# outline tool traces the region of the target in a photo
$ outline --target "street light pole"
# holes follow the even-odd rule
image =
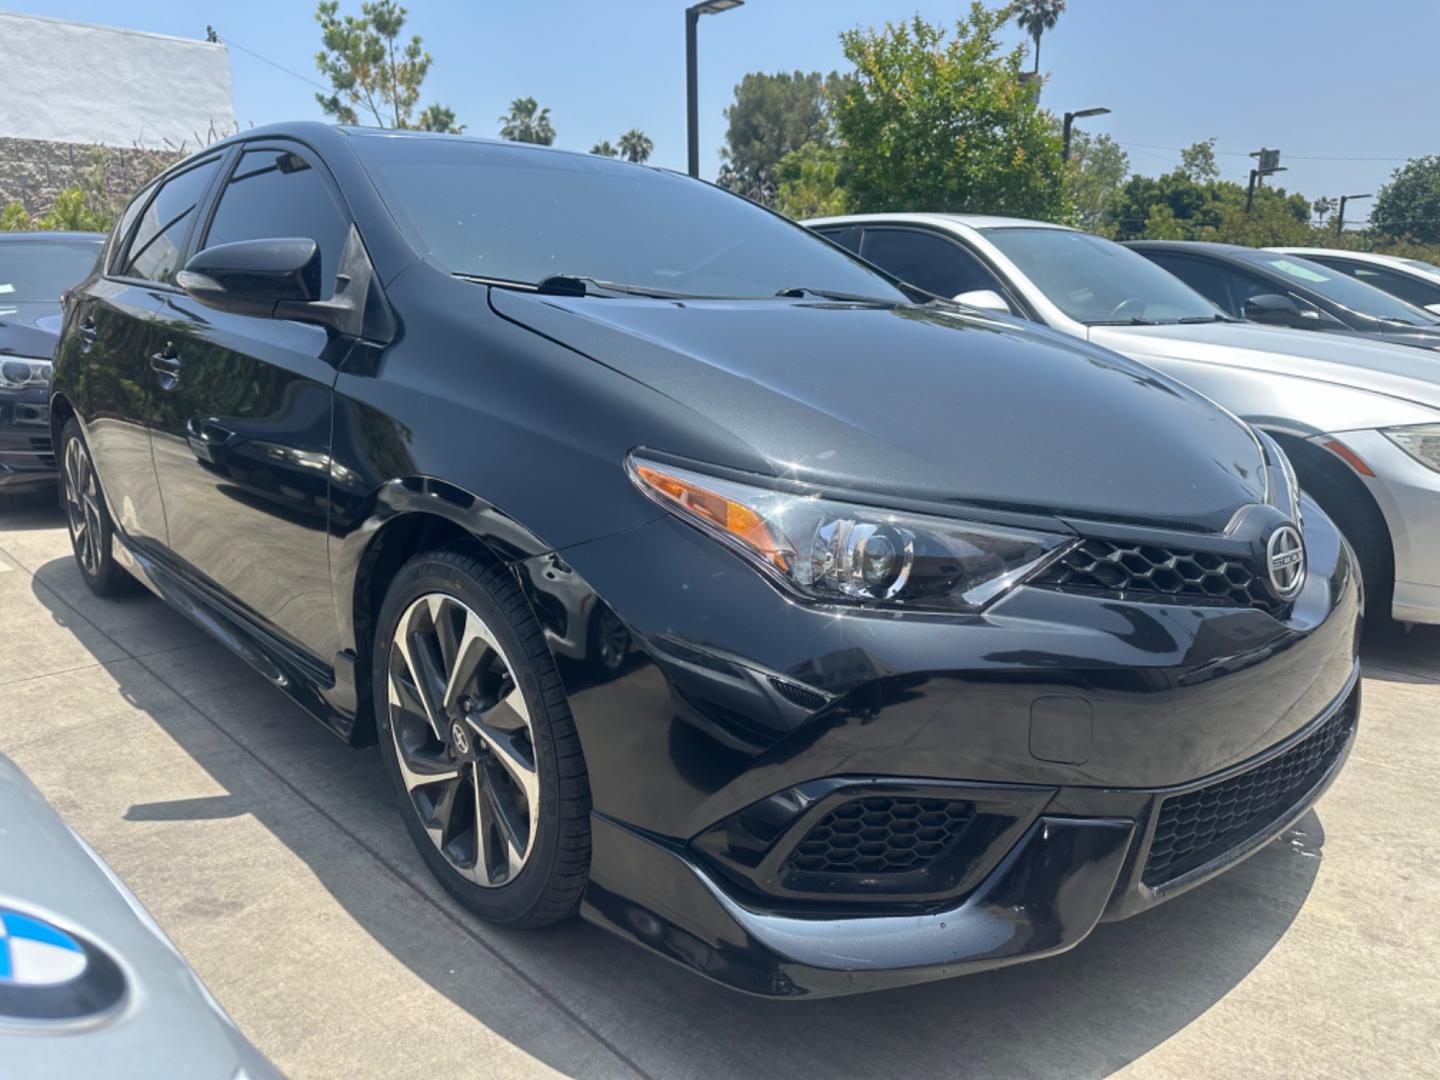
[[[1336,233],[1337,237],[1341,235],[1343,228],[1345,208],[1348,201],[1373,198],[1372,194],[1366,194],[1361,194],[1341,195],[1339,202],[1339,206],[1336,219]]]
[[[1071,154],[1072,128],[1074,120],[1084,118],[1108,114],[1112,111],[1104,106],[1063,113],[1062,162],[1068,162]]]
[[[697,35],[698,22],[701,15],[720,13],[742,5],[745,0],[704,0],[686,8],[686,61],[688,172],[691,177],[699,177],[698,88]]]

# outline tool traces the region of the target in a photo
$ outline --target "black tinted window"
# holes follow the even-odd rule
[[[144,210],[136,227],[126,257],[124,275],[159,282],[170,282],[177,270],[181,248],[192,223],[196,206],[213,176],[219,159],[212,158],[171,178],[161,186]]]
[[[906,297],[883,277],[805,229],[711,185],[664,171],[585,154],[570,154],[520,145],[452,139],[357,135],[352,142],[392,211],[408,228],[422,253],[449,271],[497,280],[535,283],[555,275],[571,275],[696,297],[771,298],[781,289],[810,288],[904,301]]]
[[[246,151],[224,187],[202,248],[243,240],[290,238],[312,238],[320,249],[325,296],[330,296],[349,227],[317,169],[298,152],[271,149]]]
[[[1228,272],[1216,263],[1204,260],[1162,252],[1144,251],[1146,257],[1177,277],[1232,316],[1241,317],[1240,302],[1232,298]]]
[[[861,256],[904,281],[937,295],[950,298],[962,293],[977,290],[998,290],[996,281],[978,261],[955,242],[937,234],[908,229],[866,228],[861,243]]]
[[[1369,284],[1411,304],[1423,307],[1440,303],[1440,286],[1378,267],[1360,264],[1336,265],[1332,263],[1326,263],[1360,281]]]
[[[63,292],[85,278],[94,265],[100,246],[96,240],[29,239],[21,241],[0,241],[0,315],[11,302],[58,301]]]

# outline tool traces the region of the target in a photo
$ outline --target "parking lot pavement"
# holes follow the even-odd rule
[[[1224,877],[1131,921],[1102,926],[1076,950],[1054,960],[879,995],[788,1005],[739,997],[576,921],[540,934],[500,931],[468,917],[429,876],[408,841],[374,751],[351,752],[200,631],[147,595],[105,602],[85,592],[57,512],[38,506],[0,518],[0,742],[65,817],[127,881],[249,1037],[292,1077],[577,1076],[723,1077],[794,1076],[1297,1076],[1440,1075],[1440,862],[1428,820],[1440,767],[1440,630],[1395,633],[1368,650],[1362,729],[1347,769],[1299,827]]]

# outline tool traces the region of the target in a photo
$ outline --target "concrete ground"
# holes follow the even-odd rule
[[[40,506],[0,517],[0,742],[65,817],[127,881],[249,1037],[291,1077],[585,1076],[589,1077],[934,1076],[1440,1076],[1440,856],[1430,821],[1440,769],[1440,629],[1399,635],[1369,650],[1360,738],[1343,776],[1300,826],[1228,875],[1126,923],[1104,925],[1072,953],[1050,961],[885,994],[790,1005],[751,1000],[713,986],[577,921],[539,934],[495,930],[462,912],[428,875],[406,836],[375,752],[351,752],[195,627],[148,596],[106,602],[88,595],[73,565],[59,513]]]

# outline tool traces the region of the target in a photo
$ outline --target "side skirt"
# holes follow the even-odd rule
[[[339,737],[350,742],[355,726],[353,669],[346,668],[347,683],[337,683],[336,672],[260,627],[253,619],[150,554],[134,548],[116,532],[114,552],[116,561],[165,603],[185,615],[236,654]]]

